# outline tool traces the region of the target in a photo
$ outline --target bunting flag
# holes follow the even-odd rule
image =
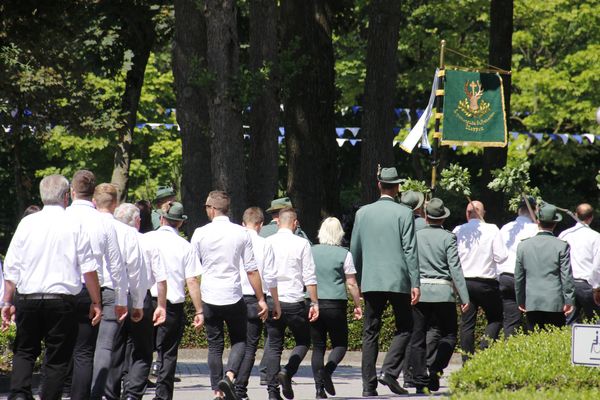
[[[503,147],[507,145],[507,131],[502,80],[499,74],[446,69],[444,81],[445,82],[444,91],[442,145],[467,145],[483,147]]]
[[[433,80],[431,93],[428,104],[426,108],[419,118],[419,119],[408,135],[399,147],[410,154],[420,139],[422,142],[422,147],[430,148],[427,133],[427,127],[431,116],[438,87],[438,75],[439,69],[436,69]]]

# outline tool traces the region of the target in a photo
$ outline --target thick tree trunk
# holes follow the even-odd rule
[[[266,207],[276,194],[278,179],[278,117],[279,113],[278,80],[274,73],[277,56],[277,6],[274,0],[250,0],[250,70],[256,74],[264,68],[269,71],[268,76],[261,89],[252,102],[250,113],[250,149],[247,178],[248,186],[248,204]]]
[[[364,112],[362,121],[361,168],[361,199],[363,203],[370,203],[379,197],[376,181],[377,166],[387,167],[394,166],[394,157],[392,144],[394,135],[393,130],[395,119],[394,108],[395,92],[397,73],[397,49],[401,16],[400,3],[395,1],[383,0],[373,0],[369,7],[369,26],[367,47],[366,66],[367,72],[365,81]]]
[[[175,29],[173,49],[173,71],[175,83],[177,108],[176,115],[180,129],[182,142],[182,170],[181,197],[188,219],[185,225],[185,229],[188,236],[192,235],[194,230],[208,221],[203,205],[206,197],[212,187],[211,160],[210,144],[208,123],[209,119],[207,105],[208,101],[205,88],[200,87],[197,78],[200,68],[206,68],[206,25],[201,4],[195,0],[175,0]]]
[[[283,28],[282,48],[289,52],[288,57],[296,62],[296,73],[288,75],[285,90],[287,95],[284,101],[284,122],[286,134],[286,148],[288,164],[288,193],[299,212],[299,219],[304,230],[312,239],[316,237],[322,214],[337,211],[339,200],[339,192],[336,142],[333,105],[334,101],[334,76],[333,49],[331,40],[330,11],[326,1],[316,0],[297,1],[293,0],[281,1]]]
[[[115,152],[113,172],[111,182],[119,188],[119,201],[125,201],[127,196],[131,156],[130,152],[133,139],[133,132],[135,128],[138,107],[143,84],[145,71],[149,56],[155,40],[154,24],[152,20],[153,13],[145,6],[140,6],[130,15],[122,15],[126,38],[125,39],[126,48],[133,51],[132,68],[126,73],[125,88],[122,98],[121,109],[124,115],[123,127],[118,131],[118,140]]]
[[[490,22],[489,63],[506,70],[511,70],[513,21],[513,0],[492,0],[490,8]],[[482,199],[486,208],[486,218],[488,222],[499,223],[504,221],[506,213],[503,194],[489,190],[486,185],[493,179],[491,170],[502,168],[506,165],[508,147],[502,148],[486,148],[483,155],[482,186]],[[510,130],[511,75],[501,75],[503,80],[506,113],[508,129]]]
[[[213,79],[213,91],[208,106],[210,121],[211,150],[212,154],[211,162],[214,188],[227,191],[231,197],[231,214],[234,220],[239,222],[247,204],[246,193],[243,140],[240,107],[237,101],[234,81],[238,75],[239,51],[236,16],[236,4],[234,0],[206,0],[205,14],[207,29],[207,58],[208,70]]]

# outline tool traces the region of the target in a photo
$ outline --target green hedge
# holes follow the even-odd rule
[[[483,398],[514,398],[530,398],[534,394],[536,398],[558,398],[557,390],[576,393],[578,398],[586,398],[590,391],[597,393],[600,386],[600,371],[596,368],[571,365],[571,327],[566,327],[561,329],[555,328],[548,331],[537,331],[529,335],[520,334],[512,337],[505,341],[499,341],[491,345],[489,349],[478,353],[459,370],[450,376],[450,386],[453,397],[458,399]],[[563,399],[572,397],[561,395]]]
[[[479,392],[461,395],[457,395],[450,397],[454,400],[504,400],[508,399],[515,400],[571,400],[575,399],[588,400],[597,399],[599,394],[598,389],[589,389],[580,390],[572,388],[563,389],[557,388],[543,390],[524,389],[510,392],[505,391],[494,393],[487,393],[483,394]]]

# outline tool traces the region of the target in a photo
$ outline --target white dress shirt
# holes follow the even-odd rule
[[[191,240],[192,245],[201,263],[201,291],[203,301],[208,304],[219,305],[225,305],[234,304],[242,298],[242,292],[240,272],[240,262],[246,272],[257,270],[257,265],[254,257],[250,235],[246,229],[239,225],[230,222],[227,216],[217,216],[208,224],[195,230]]]
[[[81,274],[96,271],[99,266],[93,255],[89,237],[85,230],[82,230],[79,223],[68,216],[62,207],[54,205],[45,205],[41,211],[27,216],[21,220],[11,241],[6,255],[5,262],[4,278],[15,283],[19,294],[45,293],[77,295],[82,288]]]
[[[498,273],[507,273],[514,274],[516,259],[516,253],[518,244],[523,240],[535,236],[538,232],[538,227],[536,223],[532,222],[530,218],[525,216],[518,216],[515,220],[506,224],[499,230],[502,237],[502,241],[507,249],[508,258],[504,261],[498,264]]]
[[[104,267],[98,269],[98,275],[99,285],[114,288],[118,305],[127,305],[127,285],[125,267],[123,262],[120,248],[118,244],[117,234],[114,227],[107,218],[103,218],[102,214],[97,210],[92,202],[85,200],[74,200],[70,206],[66,208],[66,213],[80,224],[82,229],[86,231],[89,237],[93,254],[96,259],[97,263]]]
[[[315,267],[310,244],[307,240],[296,235],[289,229],[282,228],[275,234],[266,239],[272,248],[275,256],[275,266],[277,273],[278,293],[280,301],[293,303],[304,301],[304,287],[307,285],[316,285],[317,283],[315,272]]]
[[[167,281],[167,272],[159,251],[157,248],[153,248],[147,236],[137,231],[138,236],[138,240],[142,254],[146,273],[146,280],[145,291],[149,290],[158,282]]]
[[[496,279],[498,274],[497,271],[497,265],[507,259],[508,255],[497,225],[486,223],[478,219],[470,219],[467,223],[456,227],[453,231],[457,238],[458,252],[463,271],[464,278],[477,278]]]
[[[113,214],[107,213],[100,213],[104,218],[110,221],[115,230],[124,265],[125,285],[125,297],[128,291],[132,299],[132,308],[143,308],[144,299],[147,291],[146,286],[147,279],[143,261],[143,256],[140,248],[136,229],[114,218]],[[104,287],[115,289],[110,281]],[[117,298],[117,291],[115,290],[115,298]]]
[[[144,246],[148,245],[150,248],[157,249],[167,274],[167,300],[172,304],[176,304],[183,303],[185,299],[185,287],[186,279],[198,276],[200,275],[200,265],[191,244],[179,235],[176,229],[169,226],[162,226],[158,229],[144,234],[146,236]],[[153,297],[157,297],[158,293],[156,284],[152,286],[151,292]]]
[[[271,246],[267,243],[265,238],[259,236],[257,232],[252,229],[248,229],[248,232],[251,238],[254,257],[256,261],[258,270],[262,280],[262,284],[263,292],[269,294],[269,289],[277,287],[277,277],[274,262],[274,255]],[[243,295],[256,295],[248,279],[245,269],[240,270]],[[243,265],[243,260],[240,264]]]
[[[353,259],[351,252],[348,252],[345,259],[343,266],[344,273],[348,275],[351,274],[355,274],[357,273]]]
[[[582,279],[588,281],[592,286],[597,287],[600,285],[599,279],[600,275],[600,234],[587,226],[579,222],[574,226],[564,231],[558,237],[567,242],[570,247],[570,256],[573,278],[576,279]]]

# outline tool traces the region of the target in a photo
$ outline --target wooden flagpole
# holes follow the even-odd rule
[[[435,120],[432,151],[432,163],[431,192],[433,196],[435,191],[437,182],[437,167],[439,163],[438,156],[438,150],[440,139],[441,139],[440,124],[443,114],[442,112],[444,91],[443,80],[445,73],[445,65],[444,56],[446,44],[446,40],[441,40],[440,53],[440,63],[437,77],[438,81],[438,90],[436,91],[435,108]]]

